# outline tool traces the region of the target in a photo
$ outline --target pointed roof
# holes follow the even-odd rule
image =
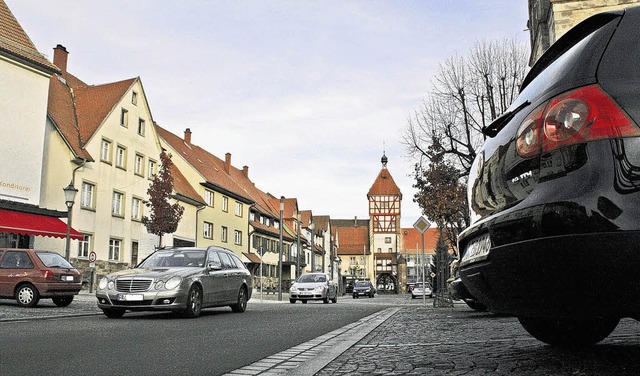
[[[83,86],[74,88],[74,94],[81,141],[84,145],[87,143],[99,127],[125,94],[139,78],[136,77],[131,79],[99,85]]]
[[[202,197],[198,194],[178,168],[175,164],[172,163],[171,168],[171,174],[173,178],[174,187],[173,188],[176,194],[188,199],[193,200],[196,205],[201,206],[206,205],[206,203]]]
[[[7,56],[50,74],[58,73],[60,70],[53,64],[46,59],[37,49],[8,7],[4,0],[0,0],[0,54]]]
[[[383,166],[377,177],[370,189],[367,196],[395,195],[402,196],[400,189],[399,189],[386,166],[388,160],[384,154],[381,161]]]

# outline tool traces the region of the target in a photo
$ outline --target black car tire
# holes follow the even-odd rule
[[[16,290],[15,294],[15,298],[17,302],[20,306],[29,308],[34,307],[38,304],[40,298],[38,290],[31,284],[27,283],[22,285]]]
[[[60,307],[64,307],[69,306],[74,299],[74,298],[74,295],[66,296],[52,298],[53,303],[57,306]]]
[[[328,294],[324,299],[323,297],[323,302],[324,304],[328,304],[329,302]]]
[[[243,285],[238,292],[238,296],[237,303],[231,306],[232,311],[236,313],[241,313],[246,311],[248,299],[247,301],[247,293],[246,289]]]
[[[307,304],[307,300],[302,300],[300,301],[304,304]]]
[[[353,299],[355,299],[359,296],[357,294],[353,294],[352,298],[353,296]]]
[[[113,309],[105,308],[103,311],[104,315],[109,318],[116,319],[116,318],[120,318],[124,315],[125,311],[124,309],[120,309],[114,308]]]
[[[333,299],[331,300],[333,304],[337,303],[338,298],[337,297],[337,291]]]
[[[296,302],[296,300],[295,299],[291,299],[288,301],[292,304],[295,304]]]
[[[539,318],[518,317],[519,321],[526,331],[534,337],[539,340],[550,345],[560,347],[584,347],[593,345],[599,342],[608,336],[616,327],[620,318],[567,319]]]
[[[487,311],[488,308],[483,304],[474,300],[468,299],[466,299],[464,300],[467,305],[467,306],[476,311],[481,312]]]
[[[182,313],[183,316],[189,318],[196,318],[200,315],[202,308],[202,292],[201,288],[197,285],[193,285],[190,289],[187,296],[187,304],[186,308]]]

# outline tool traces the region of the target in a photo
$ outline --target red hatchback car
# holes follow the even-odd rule
[[[55,305],[62,307],[70,304],[81,289],[82,285],[81,274],[58,253],[47,251],[40,251],[29,249],[0,249],[0,298],[15,298],[19,305],[25,307],[35,307],[41,298],[51,298]]]

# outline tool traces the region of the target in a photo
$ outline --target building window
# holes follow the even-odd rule
[[[131,218],[132,220],[137,221],[141,221],[142,219],[142,199],[135,197],[132,198]]]
[[[224,196],[222,198],[222,209],[224,212],[228,212],[228,198]]]
[[[144,176],[144,156],[140,154],[136,154],[135,156],[134,165],[134,173],[139,176]]]
[[[119,144],[116,148],[116,154],[115,163],[116,167],[124,169],[126,169],[126,148],[120,145]]]
[[[82,208],[89,209],[94,209],[95,205],[94,199],[95,185],[90,183],[84,182],[82,183],[80,203]]]
[[[212,239],[213,235],[213,224],[208,222],[204,222],[203,233],[203,237],[208,239]]]
[[[385,237],[385,243],[390,244],[392,242],[392,238],[390,237]]]
[[[103,138],[101,145],[101,151],[100,155],[101,157],[101,161],[108,163],[111,163],[112,159],[112,145],[111,141],[104,139]]]
[[[137,106],[138,95],[137,92],[133,91],[132,94],[132,100],[131,102],[132,104]]]
[[[90,250],[91,235],[83,235],[83,239],[80,240],[78,244],[78,257],[81,258],[88,258]]]
[[[131,266],[134,266],[138,264],[138,251],[139,245],[137,241],[133,241],[131,245]]]
[[[119,261],[121,251],[121,247],[122,241],[118,239],[113,239],[112,237],[109,241],[109,260],[112,261]]]
[[[350,263],[351,265],[355,265],[356,263],[356,257],[354,256],[350,256]]]
[[[224,226],[222,226],[221,231],[221,241],[226,243],[228,240],[227,241],[228,233],[228,228]]]
[[[141,136],[145,136],[145,124],[146,124],[144,119],[139,119],[138,124],[138,134]]]
[[[242,232],[238,230],[234,230],[234,244],[237,245],[242,245]]]
[[[242,217],[243,215],[243,204],[239,202],[236,201],[235,204],[235,215],[239,217]]]
[[[120,125],[123,127],[128,127],[128,110],[123,108],[121,110]]]
[[[124,194],[120,192],[114,191],[112,197],[112,215],[114,216],[123,217],[123,206]]]
[[[149,159],[148,166],[148,178],[151,179],[155,176],[156,172],[156,162],[153,160]]]
[[[207,205],[213,207],[214,201],[214,194],[212,191],[206,190],[205,191],[204,196],[205,202]]]

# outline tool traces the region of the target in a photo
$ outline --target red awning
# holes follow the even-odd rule
[[[35,214],[5,210],[0,209],[0,232],[41,236],[45,236],[62,238],[66,238],[66,224],[58,218]],[[83,239],[83,235],[72,228],[70,230],[70,238],[79,240]]]

